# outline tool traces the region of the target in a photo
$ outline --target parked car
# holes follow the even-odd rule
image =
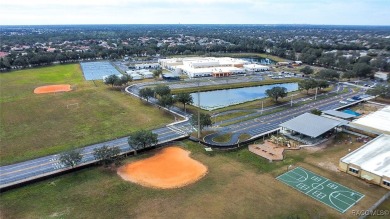
[[[352,99],[355,100],[360,100],[362,99],[358,96],[353,96]]]
[[[344,104],[348,104],[347,103],[346,101],[340,101],[340,103]]]

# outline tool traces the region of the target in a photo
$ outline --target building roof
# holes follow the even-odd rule
[[[371,129],[377,130],[383,133],[390,134],[390,106],[388,106],[384,108],[354,121],[351,123],[357,126],[362,126]]]
[[[163,73],[163,77],[170,78],[176,78],[180,77],[178,74],[174,73]]]
[[[319,116],[309,113],[305,113],[288,121],[284,123],[280,124],[280,126],[300,133],[305,135],[308,136],[315,138],[341,124],[341,122],[336,120]]]
[[[349,164],[353,164],[358,166],[362,169],[380,176],[390,177],[390,135],[383,134],[364,145],[358,149],[341,158],[341,162]]]
[[[333,110],[327,110],[322,112],[325,113],[325,114],[333,116],[344,119],[348,119],[356,117],[356,116],[351,114],[339,111]]]

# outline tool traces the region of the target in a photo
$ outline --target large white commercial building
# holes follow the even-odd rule
[[[382,108],[382,109],[367,115],[359,119],[353,121],[351,124],[357,127],[361,127],[366,129],[375,131],[379,133],[381,133],[390,134],[390,106],[389,106]]]
[[[390,135],[383,134],[364,145],[358,149],[348,154],[340,159],[339,166],[339,170],[345,172],[363,179],[371,183],[379,185],[385,188],[390,189]]]
[[[190,78],[201,77],[207,77],[211,76],[216,77],[225,77],[227,76],[244,74],[248,71],[262,71],[269,70],[268,66],[263,66],[255,64],[251,64],[247,61],[240,59],[225,57],[190,57],[186,58],[159,59],[159,63],[163,68],[180,73],[187,74]]]

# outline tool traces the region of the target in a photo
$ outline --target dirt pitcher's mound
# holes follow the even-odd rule
[[[203,177],[207,172],[207,167],[195,160],[189,157],[190,152],[189,152],[178,147],[169,147],[160,151],[159,153],[152,157],[122,166],[118,169],[117,173],[125,180],[140,184],[144,186],[164,189],[173,188],[178,188],[192,183]]]
[[[59,85],[55,85],[41,86],[34,89],[34,93],[36,94],[51,93],[60,92],[64,92],[71,91],[71,85],[67,84],[61,84]]]

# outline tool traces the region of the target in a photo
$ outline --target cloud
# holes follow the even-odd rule
[[[141,23],[223,23],[285,24],[297,23],[316,24],[349,24],[390,25],[390,18],[388,14],[390,10],[390,0],[364,0],[358,1],[346,0],[342,1],[336,0],[297,0],[293,1],[285,0],[95,0],[91,1],[71,0],[62,1],[50,0],[10,0],[0,2],[0,24],[78,24]]]

